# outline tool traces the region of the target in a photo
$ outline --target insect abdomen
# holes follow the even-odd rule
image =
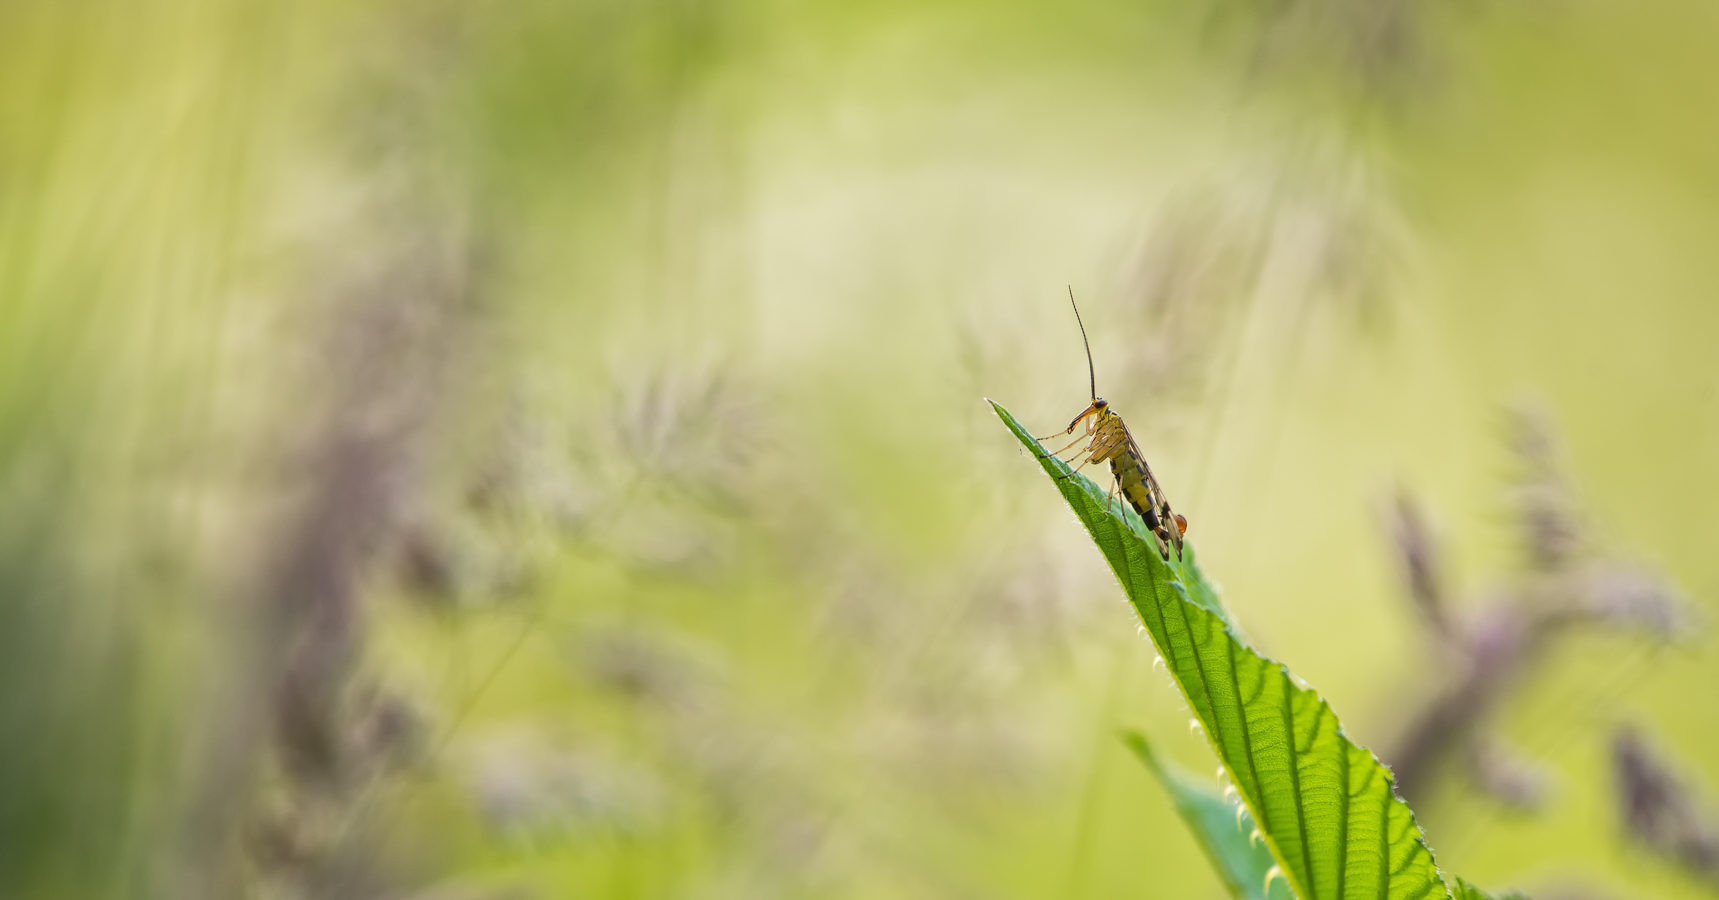
[[[1156,532],[1160,529],[1160,522],[1155,509],[1156,503],[1146,480],[1144,464],[1129,453],[1124,453],[1110,459],[1112,473],[1119,485],[1122,494],[1139,515],[1149,530]]]

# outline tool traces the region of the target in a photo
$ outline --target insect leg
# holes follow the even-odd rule
[[[1065,461],[1065,463],[1073,466],[1072,471],[1068,474],[1061,474],[1054,476],[1055,480],[1065,480],[1080,469],[1088,465],[1092,464],[1093,460],[1088,459],[1082,462],[1077,465],[1073,464],[1072,460]]]
[[[1049,458],[1053,456],[1061,460],[1061,453],[1070,448],[1066,447],[1053,453],[1043,449],[1042,443],[1039,449],[1034,455],[1041,459]],[[1070,447],[1075,446],[1071,443]],[[1036,439],[1041,441],[1045,439]]]
[[[1125,518],[1125,511],[1120,508],[1120,504],[1116,503],[1121,484],[1119,479],[1113,479],[1113,483],[1106,501],[1107,510],[1113,505],[1118,506],[1118,512]]]
[[[1160,520],[1163,526],[1163,532],[1162,539],[1174,545],[1178,560],[1182,559],[1183,532],[1186,520],[1173,512],[1168,503],[1160,497]]]
[[[1171,562],[1171,544],[1176,544],[1176,558],[1181,558],[1181,536],[1171,536],[1171,530],[1174,524],[1165,527],[1163,523],[1170,520],[1159,518],[1160,525],[1151,531],[1159,540],[1159,556],[1164,556],[1164,562]]]
[[[1082,448],[1074,454],[1066,458],[1059,457],[1067,464],[1072,465],[1077,465],[1076,460],[1080,460],[1086,457],[1078,466],[1083,466],[1092,464],[1095,461],[1088,457],[1088,448]]]
[[[1084,435],[1082,435],[1073,442],[1059,450],[1055,451],[1054,455],[1060,457],[1062,453],[1066,452],[1088,438]]]
[[[1083,436],[1069,445],[1052,453],[1046,452],[1044,458],[1054,457],[1066,465],[1074,465],[1077,470],[1082,467],[1091,463],[1090,459],[1075,465],[1073,460],[1078,458],[1085,453],[1087,448],[1082,448],[1082,450],[1073,457],[1067,459],[1063,459],[1061,454],[1074,447],[1086,438]],[[1060,478],[1063,476],[1056,476]]]

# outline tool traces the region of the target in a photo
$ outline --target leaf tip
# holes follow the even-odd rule
[[[1118,735],[1125,745],[1150,769],[1161,779],[1167,777],[1150,743],[1144,733],[1131,729],[1119,729]]]

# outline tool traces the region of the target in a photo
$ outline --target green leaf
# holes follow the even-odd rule
[[[1123,738],[1167,790],[1176,808],[1223,879],[1232,896],[1240,900],[1265,900],[1289,897],[1287,883],[1271,874],[1277,862],[1262,841],[1254,836],[1254,822],[1245,810],[1207,784],[1158,760],[1144,736],[1136,732],[1124,732]]]
[[[1189,544],[1183,560],[1162,561],[1139,519],[1126,505],[1107,500],[1107,492],[1050,454],[1000,405],[991,403],[997,414],[1041,463],[1104,554],[1294,892],[1301,900],[1418,900],[1451,895],[1408,805],[1396,796],[1391,774],[1371,752],[1349,741],[1327,703],[1276,662],[1256,652],[1231,623],[1215,591],[1203,578]]]

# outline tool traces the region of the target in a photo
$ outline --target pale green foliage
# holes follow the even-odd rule
[[[1276,863],[1270,852],[1254,834],[1254,824],[1245,810],[1204,782],[1159,760],[1144,736],[1136,731],[1123,734],[1124,740],[1160,782],[1233,896],[1242,900],[1265,900],[1289,897],[1286,883],[1270,873]]]

